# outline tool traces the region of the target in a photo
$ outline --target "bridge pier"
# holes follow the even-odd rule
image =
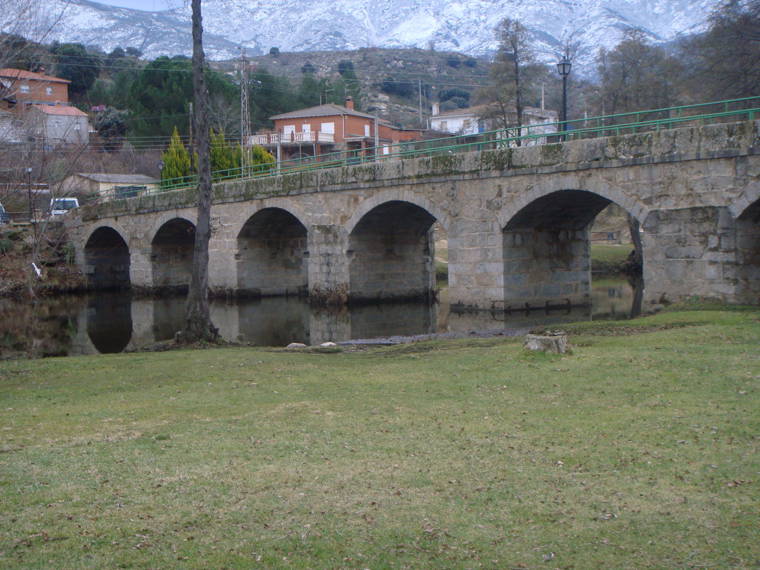
[[[502,309],[504,304],[504,279],[503,242],[500,229],[496,220],[480,219],[454,220],[448,235],[448,254],[449,258],[448,273],[449,298],[452,306],[468,309],[486,310],[491,309]]]
[[[344,304],[348,302],[350,278],[348,247],[348,233],[344,228],[334,225],[314,225],[309,228],[308,235],[308,273],[309,297],[315,304]]]
[[[727,207],[702,206],[697,207],[651,211],[643,225],[645,304],[651,305],[693,297],[715,298],[730,302],[737,302],[737,288],[739,274],[745,271],[737,249],[737,223]]]
[[[139,288],[149,289],[153,287],[153,276],[151,258],[151,246],[139,246],[136,239],[129,243],[131,255],[129,277],[131,287],[141,289]]]
[[[591,277],[589,229],[540,230],[508,230],[504,232],[504,298],[507,309],[561,305],[584,306],[590,303]]]

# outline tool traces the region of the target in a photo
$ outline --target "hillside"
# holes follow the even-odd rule
[[[408,126],[417,126],[419,122],[420,87],[422,87],[422,108],[425,118],[429,115],[431,102],[439,99],[441,91],[456,88],[473,94],[487,81],[489,61],[485,58],[477,58],[454,52],[442,52],[419,49],[397,49],[363,48],[358,50],[306,52],[293,52],[251,57],[250,61],[254,69],[265,69],[275,75],[287,77],[293,84],[299,83],[303,76],[303,68],[310,64],[314,69],[317,77],[337,77],[340,62],[350,61],[361,87],[361,108],[368,112],[377,113],[384,118]],[[230,71],[235,68],[236,62],[228,61],[215,64],[219,69]]]

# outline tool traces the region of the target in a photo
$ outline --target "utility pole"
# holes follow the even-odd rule
[[[376,115],[374,118],[374,158],[376,161],[379,157],[379,129],[378,131],[379,123]]]
[[[420,128],[423,129],[424,127],[423,121],[422,100],[422,84],[421,79],[418,79],[418,84],[419,106],[419,120]]]
[[[193,102],[189,102],[189,151],[192,163],[194,153],[193,148],[193,125],[194,119]]]
[[[251,134],[250,123],[250,112],[248,92],[249,81],[248,80],[248,66],[244,48],[241,48],[240,75],[240,115],[241,157],[241,165],[243,173],[247,173],[247,168],[249,164],[248,142]]]

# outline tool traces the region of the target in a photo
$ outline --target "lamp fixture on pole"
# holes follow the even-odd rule
[[[557,64],[557,70],[562,79],[563,84],[562,101],[561,130],[563,133],[567,131],[567,79],[571,71],[572,64],[568,56],[568,52],[566,51],[564,56]],[[562,141],[565,138],[563,134]]]

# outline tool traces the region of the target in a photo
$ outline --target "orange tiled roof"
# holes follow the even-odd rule
[[[70,81],[60,78],[23,70],[11,68],[2,68],[0,71],[0,77],[9,78],[16,80],[21,79],[28,79],[49,82],[70,83]]]
[[[87,116],[86,113],[72,106],[58,105],[53,105],[33,104],[32,107],[37,109],[46,114],[64,116]]]

